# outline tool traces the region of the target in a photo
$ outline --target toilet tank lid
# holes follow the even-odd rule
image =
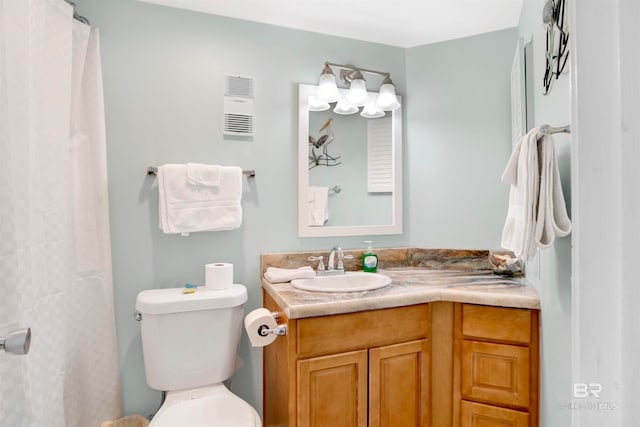
[[[239,306],[243,304],[247,301],[247,291],[245,286],[238,284],[234,284],[230,287],[222,290],[212,290],[202,286],[197,287],[197,291],[193,293],[183,293],[183,288],[175,288],[146,290],[139,293],[136,300],[136,310],[143,314],[163,314],[212,309],[221,308],[227,308]]]

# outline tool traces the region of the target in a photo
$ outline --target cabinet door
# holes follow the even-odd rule
[[[528,347],[516,346],[464,340],[462,344],[461,368],[462,374],[461,387],[463,397],[472,400],[519,407],[524,409],[528,407],[530,398],[530,351]]]
[[[351,352],[308,359],[298,361],[298,427],[366,427],[367,423],[367,350]]]
[[[461,427],[529,427],[529,414],[527,413],[494,406],[481,404],[472,402],[462,401],[461,408]]]
[[[369,354],[369,427],[427,427],[430,423],[430,340],[424,340],[370,349]]]

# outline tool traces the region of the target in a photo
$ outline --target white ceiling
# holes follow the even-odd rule
[[[349,0],[159,0],[140,0],[146,2],[258,22],[378,43],[406,48],[469,36],[517,26],[523,0]]]

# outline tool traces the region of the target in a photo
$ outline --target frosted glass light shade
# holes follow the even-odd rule
[[[358,106],[364,106],[368,98],[365,81],[362,79],[354,79],[350,85],[350,89],[347,96],[347,100],[351,105]]]
[[[337,104],[333,111],[337,114],[347,115],[356,113],[359,111],[358,107],[351,105],[344,99],[340,99],[337,103]]]
[[[377,118],[385,116],[385,114],[381,107],[379,107],[376,103],[372,102],[368,102],[364,108],[363,109],[360,115],[363,117],[368,118]]]
[[[330,107],[329,103],[326,102],[322,100],[315,96],[310,96],[309,99],[309,111],[325,111],[329,109]]]
[[[377,100],[377,105],[381,107],[385,111],[391,111],[395,110],[401,106],[396,96],[394,84],[388,84],[384,84],[380,87],[379,94]]]
[[[337,87],[335,75],[331,74],[322,74],[319,80],[319,84],[317,96],[319,99],[329,103],[338,101],[340,99],[340,95]]]

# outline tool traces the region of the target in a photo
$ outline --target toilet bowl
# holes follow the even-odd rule
[[[167,391],[166,399],[149,425],[155,427],[258,427],[262,425],[259,415],[250,405],[227,389],[223,383],[235,373],[237,365],[237,351],[242,330],[243,314],[243,305],[247,300],[247,289],[242,285],[234,284],[229,289],[213,290],[198,286],[196,293],[184,293],[182,288],[147,290],[139,293],[136,302],[137,317],[140,321],[146,381],[151,388]]]
[[[149,427],[262,427],[261,420],[257,412],[246,402],[231,392],[222,384],[190,390],[169,392],[164,403],[154,417]]]

